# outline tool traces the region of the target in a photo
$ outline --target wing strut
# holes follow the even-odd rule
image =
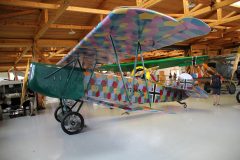
[[[141,45],[139,41],[138,42],[138,50],[141,55],[141,59],[144,73],[144,77],[145,83],[147,90],[147,94],[149,102],[150,107],[151,109],[151,104],[149,92],[148,88],[148,84],[146,76],[146,70],[145,69],[143,55],[141,49]]]
[[[91,73],[87,86],[85,93],[87,93],[89,88],[90,82],[94,72],[95,68],[96,68],[97,60],[96,60]]]
[[[122,80],[126,94],[128,102],[131,104],[131,100],[130,100],[126,85],[123,78],[123,74],[120,64],[117,52],[116,51],[116,50],[112,36],[110,34],[111,43],[112,41],[112,46],[114,50],[116,62],[118,65],[119,70],[121,75]]]
[[[136,68],[138,56],[139,44],[136,50],[135,58],[134,65],[134,74],[132,78],[133,78],[132,84],[131,97],[131,101],[134,93],[134,85],[136,70]]]

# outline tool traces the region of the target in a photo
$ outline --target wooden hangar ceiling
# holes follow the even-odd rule
[[[8,71],[13,68],[20,70],[24,69],[28,59],[35,61],[50,63],[57,63],[71,49],[95,26],[113,9],[120,6],[137,6],[145,8],[149,8],[168,15],[178,19],[189,16],[200,18],[212,27],[212,32],[205,36],[188,40],[178,45],[188,45],[201,44],[220,49],[229,48],[239,45],[240,35],[240,8],[229,6],[239,0],[90,0],[29,0],[0,0],[0,72]]]

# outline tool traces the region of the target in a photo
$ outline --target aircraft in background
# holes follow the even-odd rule
[[[29,87],[33,90],[47,96],[54,97],[62,99],[61,104],[56,110],[56,119],[61,122],[61,126],[64,132],[68,134],[75,134],[80,132],[84,126],[84,119],[79,112],[82,106],[85,101],[90,101],[109,102],[119,104],[117,107],[128,111],[143,110],[152,110],[152,103],[175,101],[181,101],[189,97],[206,98],[207,93],[198,87],[193,85],[191,79],[183,79],[179,82],[172,85],[167,86],[149,81],[146,79],[136,79],[135,77],[137,64],[141,63],[144,68],[147,63],[143,60],[142,52],[150,51],[174,44],[188,39],[208,34],[210,30],[209,26],[200,20],[193,18],[184,18],[179,21],[160,13],[146,9],[131,7],[122,7],[114,10],[73,48],[57,65],[52,65],[36,63],[32,63],[29,78]],[[113,64],[117,65],[120,76],[99,73],[94,71],[99,64]],[[124,77],[122,69],[126,68],[119,62],[130,57],[135,57],[135,62],[130,65],[134,70],[134,77]],[[71,99],[77,101],[71,108],[66,104],[65,99]],[[149,103],[149,107],[142,107],[135,104]],[[141,53],[141,62],[137,62],[137,55]],[[185,59],[181,63],[192,63],[192,56],[190,62]],[[169,67],[166,62],[161,62],[165,67]],[[174,65],[181,59],[175,59]],[[76,111],[73,111],[73,107],[77,107]],[[76,105],[79,101],[80,105]]]

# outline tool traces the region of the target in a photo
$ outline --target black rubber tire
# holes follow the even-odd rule
[[[186,108],[187,108],[187,104],[184,104],[183,107]]]
[[[204,90],[208,93],[212,92],[211,91],[211,86],[209,82],[206,82],[204,85]]]
[[[235,94],[236,90],[236,88],[235,84],[231,82],[227,87],[229,94]]]
[[[239,104],[240,102],[240,91],[238,91],[238,93],[236,95],[236,99],[238,102]]]
[[[70,135],[77,134],[81,132],[84,127],[84,119],[80,113],[76,112],[71,112],[67,114],[66,114],[61,123],[61,126],[64,132]],[[70,127],[76,127],[72,130],[71,130],[67,128],[66,129],[66,124],[68,124],[73,125]],[[78,119],[79,120],[81,121],[76,121],[72,119],[70,121],[70,118],[74,118],[74,117]]]
[[[70,112],[71,112],[71,108],[68,106],[66,106],[67,110],[67,112],[65,113],[62,112],[62,106],[60,106],[55,110],[54,115],[55,119],[59,122],[61,122],[61,121],[66,114]]]

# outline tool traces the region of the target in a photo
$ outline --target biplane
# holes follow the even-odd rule
[[[186,85],[188,81],[176,83],[175,85],[166,86],[146,79],[135,79],[136,67],[140,63],[144,68],[148,63],[143,60],[142,52],[150,51],[174,44],[191,38],[204,35],[210,32],[209,26],[200,20],[193,18],[184,18],[179,21],[168,16],[151,10],[133,7],[122,7],[114,10],[88,34],[61,60],[56,65],[52,65],[37,63],[32,63],[31,66],[28,86],[33,90],[47,96],[61,98],[61,105],[56,109],[55,114],[56,119],[61,122],[61,126],[64,132],[68,134],[75,134],[80,132],[84,126],[84,119],[79,112],[82,106],[85,101],[111,102],[118,103],[117,107],[128,111],[143,110],[151,110],[153,103],[175,101],[179,102],[189,97],[205,98],[207,95],[203,90],[196,86],[190,84]],[[102,68],[106,65],[114,64],[117,65],[119,76],[94,72],[99,64],[103,64]],[[182,64],[186,63],[193,64],[201,63],[201,57],[193,57],[182,59],[174,59],[175,63],[170,64],[170,60],[161,62],[167,67],[174,66],[178,63]],[[127,65],[126,69],[130,69],[129,66],[134,69],[134,75],[131,77],[124,77],[122,69],[125,69],[120,62],[128,57],[135,57],[135,62]],[[66,99],[77,100],[71,107],[66,104]],[[150,107],[142,107],[133,104],[141,104],[148,103]],[[141,62],[136,62],[139,54],[141,55]],[[77,107],[76,111],[73,111],[73,107]]]

